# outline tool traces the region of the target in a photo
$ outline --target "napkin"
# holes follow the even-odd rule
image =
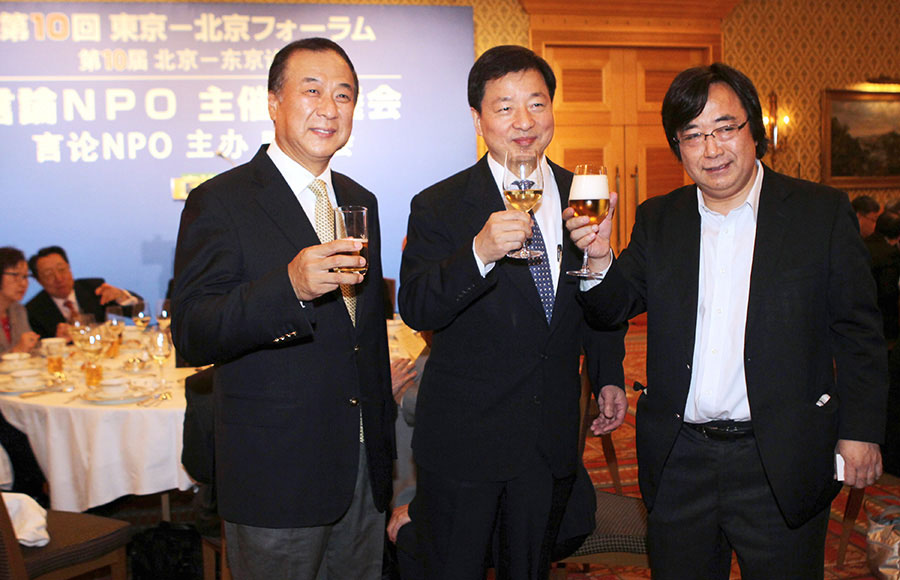
[[[47,545],[50,539],[46,526],[46,520],[47,512],[32,498],[26,494],[3,492],[2,496],[11,520],[17,538],[20,544],[31,547],[41,547]]]

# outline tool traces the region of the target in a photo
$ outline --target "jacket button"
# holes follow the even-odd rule
[[[358,344],[354,346],[354,352],[359,352],[360,348],[360,347]]]
[[[539,405],[541,404],[541,400],[539,396],[538,395],[534,395],[533,398],[533,402],[535,405]]]
[[[349,402],[350,406],[354,407],[358,406],[359,402],[358,398],[354,397],[353,397],[349,399]]]

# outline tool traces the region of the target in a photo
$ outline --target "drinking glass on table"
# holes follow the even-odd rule
[[[131,307],[132,310],[131,315],[132,321],[143,333],[150,324],[152,315],[144,300],[137,300]]]
[[[45,338],[41,340],[42,349],[47,361],[47,371],[53,378],[54,382],[60,383],[65,382],[66,378],[64,370],[64,361],[66,342],[65,338]]]
[[[161,331],[168,331],[171,324],[171,301],[168,299],[159,300],[159,304],[157,310],[157,323]]]
[[[171,354],[172,350],[172,346],[169,340],[168,333],[163,330],[157,328],[151,332],[148,341],[148,352],[153,359],[157,364],[157,369],[158,387],[161,388],[165,386],[163,375],[163,367],[166,360]]]
[[[503,192],[505,203],[508,209],[518,210],[529,213],[538,205],[542,197],[543,187],[542,171],[540,165],[540,157],[536,152],[514,151],[508,151],[505,158],[503,181]],[[533,258],[543,255],[543,251],[529,248],[530,242],[527,238],[521,249],[508,252],[506,256],[511,258],[524,259]]]
[[[73,342],[86,359],[84,368],[86,385],[89,389],[98,386],[103,377],[102,368],[97,362],[111,342],[109,336],[104,333],[100,325],[89,326],[84,325],[72,331]]]
[[[356,241],[362,243],[362,248],[352,254],[362,256],[366,261],[364,266],[336,267],[334,271],[345,273],[358,273],[363,275],[367,272],[368,260],[368,240],[367,217],[367,208],[363,206],[340,206],[335,209],[335,239],[340,239]]]
[[[588,216],[591,225],[598,224],[605,219],[609,211],[609,194],[608,179],[605,166],[592,164],[579,164],[576,168],[569,194],[569,205],[575,212],[576,217]],[[599,279],[601,275],[590,270],[588,266],[588,251],[586,247],[583,253],[583,262],[580,270],[566,271],[568,275],[586,279]]]
[[[104,326],[104,330],[108,335],[110,339],[110,344],[107,352],[108,358],[113,358],[119,354],[119,349],[122,335],[124,330],[125,320],[122,307],[117,305],[106,307],[105,311],[106,315],[106,322]]]

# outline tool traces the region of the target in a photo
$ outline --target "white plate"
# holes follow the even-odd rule
[[[97,393],[88,393],[81,396],[85,402],[98,405],[121,405],[135,403],[147,399],[149,395],[142,395],[131,393],[126,394],[122,397],[112,398],[101,395]]]
[[[31,382],[27,384],[19,384],[12,381],[8,381],[0,383],[0,395],[13,394],[17,394],[36,391],[44,389],[48,386],[45,380],[41,380],[39,381]]]

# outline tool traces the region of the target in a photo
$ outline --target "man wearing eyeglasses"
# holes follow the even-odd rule
[[[44,289],[26,304],[30,326],[43,338],[58,336],[68,338],[68,329],[66,323],[80,314],[90,314],[99,322],[105,321],[105,307],[115,304],[127,306],[133,303],[138,297],[133,295],[128,291],[108,284],[101,278],[90,278],[74,279],[65,250],[58,246],[50,246],[41,249],[29,259],[28,264],[32,274]]]
[[[873,279],[848,198],[837,190],[778,174],[759,162],[768,148],[757,91],[745,75],[720,63],[680,72],[668,90],[661,111],[669,145],[695,184],[649,200],[638,208],[630,245],[615,259],[609,250],[610,218],[593,227],[567,209],[563,216],[579,249],[588,247],[591,270],[605,273],[602,281],[581,283],[586,315],[608,325],[648,311],[648,384],[637,404],[637,447],[641,493],[648,508],[648,546],[653,579],[728,579],[734,551],[744,579],[823,579],[824,545],[829,504],[842,486],[836,479],[835,450],[845,462],[843,482],[862,489],[882,475],[879,445],[884,436],[887,371]]]

